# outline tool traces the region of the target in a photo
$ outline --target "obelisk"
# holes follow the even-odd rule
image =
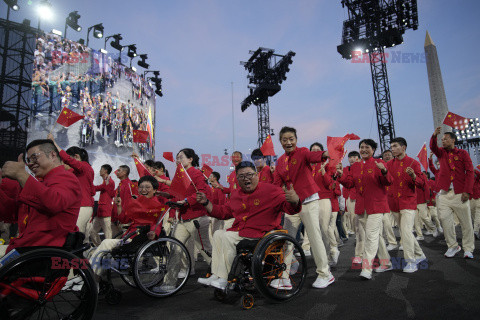
[[[427,69],[429,84],[434,129],[442,125],[442,133],[449,131],[452,131],[451,127],[442,124],[445,117],[448,112],[448,108],[440,66],[436,47],[427,30],[424,48],[425,52]],[[440,144],[442,135],[438,135],[438,142]]]

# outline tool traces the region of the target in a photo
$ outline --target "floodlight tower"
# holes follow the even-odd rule
[[[296,52],[290,51],[285,55],[281,55],[275,54],[273,49],[260,47],[255,51],[250,51],[251,56],[247,62],[240,62],[248,72],[249,86],[250,94],[241,102],[241,111],[243,112],[252,104],[257,105],[258,125],[258,142],[259,148],[263,143],[269,134],[274,134],[270,128],[269,117],[269,109],[268,98],[274,95],[281,90],[280,84],[287,79],[286,74],[290,70],[289,66],[292,62],[292,58]]]
[[[363,53],[368,53],[371,70],[380,146],[382,152],[390,148],[390,141],[395,137],[395,133],[388,78],[384,48],[393,47],[403,43],[403,35],[407,29],[417,30],[418,26],[417,0],[341,0],[342,6],[348,8],[348,19],[343,22],[342,43],[337,49],[344,59],[351,59],[357,57]]]

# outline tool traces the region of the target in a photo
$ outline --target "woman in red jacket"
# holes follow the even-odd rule
[[[383,214],[390,211],[388,204],[386,186],[390,185],[391,178],[386,168],[383,160],[372,158],[377,148],[377,143],[370,139],[363,139],[359,144],[362,161],[354,163],[347,175],[343,175],[343,170],[340,162],[337,166],[337,176],[340,177],[339,182],[348,188],[355,187],[356,191],[356,195],[355,214],[359,215],[359,223],[364,227],[366,237],[364,247],[361,277],[367,279],[371,279],[372,275],[372,270],[375,266],[379,267],[378,264],[374,265],[374,259],[378,252],[378,256],[383,269],[389,269],[391,266],[390,258],[384,241],[381,235]]]
[[[94,199],[93,197],[96,192],[93,184],[94,178],[94,171],[88,161],[88,154],[86,150],[76,146],[68,148],[66,151],[62,150],[54,140],[53,134],[49,133],[47,138],[53,142],[59,151],[60,157],[64,164],[65,168],[73,173],[79,179],[82,196],[81,206],[77,222],[78,227],[80,232],[86,234],[87,225],[93,214]]]

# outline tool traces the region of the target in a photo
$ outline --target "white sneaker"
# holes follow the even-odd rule
[[[408,273],[412,273],[417,271],[418,269],[417,264],[412,262],[408,262],[406,266],[403,268],[403,272]]]
[[[84,284],[84,283],[83,279],[79,276],[76,276],[72,278],[68,280],[67,280],[63,288],[61,289],[63,290],[80,291],[82,288]]]
[[[182,279],[186,277],[186,271],[185,269],[181,269],[177,276],[177,278]],[[190,270],[190,276],[195,274],[195,270],[193,268],[191,269]]]
[[[473,259],[474,257],[472,253],[473,252],[468,251],[465,251],[464,254],[464,258]]]
[[[444,257],[450,258],[454,257],[456,254],[457,253],[461,250],[461,247],[460,246],[456,246],[458,247],[450,248],[448,249],[444,255],[446,256]]]
[[[389,244],[387,247],[388,252],[389,251],[394,250],[398,248],[398,245]]]
[[[359,276],[364,279],[369,280],[372,278],[372,273],[367,271],[368,270],[362,270]]]
[[[329,277],[326,278],[318,277],[312,285],[315,288],[325,288],[335,281],[335,280],[334,276],[330,273]]]
[[[356,257],[352,260],[352,264],[361,264],[362,262],[362,258],[360,257]]]
[[[381,266],[377,268],[374,269],[374,271],[378,273],[382,273],[384,272],[393,270],[393,266],[391,265],[387,266]]]
[[[424,240],[424,237],[422,236],[417,236],[416,239],[418,241]]]
[[[278,279],[274,279],[270,282],[269,286],[276,289],[291,290],[292,290],[292,287],[290,279],[285,279],[282,278]]]
[[[423,254],[420,256],[416,256],[415,259],[415,263],[418,264],[425,260],[427,260],[427,257]]]
[[[300,265],[297,259],[293,257],[289,273],[291,275],[296,274]]]
[[[210,286],[212,281],[219,279],[220,278],[216,275],[212,274],[210,277],[206,278],[198,278],[197,282],[204,285],[209,286]]]
[[[334,252],[332,256],[333,262],[335,266],[336,264],[337,266],[338,260],[340,253],[337,248],[337,251]]]
[[[227,287],[228,283],[227,279],[219,278],[218,279],[211,281],[210,286],[212,286],[218,289],[223,290]]]
[[[399,247],[399,251],[403,251],[403,246],[401,244]]]
[[[423,235],[432,235],[433,233],[427,230],[428,231],[423,232]]]
[[[305,256],[307,257],[311,256],[311,251],[309,250],[305,250],[304,253]]]
[[[434,238],[438,237],[439,233],[440,232],[436,229],[435,228],[432,234],[432,235]]]

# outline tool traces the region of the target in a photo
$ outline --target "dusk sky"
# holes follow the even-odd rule
[[[192,147],[199,154],[223,155],[223,150],[232,151],[232,81],[235,118],[236,149],[246,153],[257,146],[257,114],[255,105],[242,114],[239,103],[248,95],[246,72],[239,62],[248,60],[250,51],[260,47],[273,48],[277,54],[285,54],[290,50],[297,52],[280,92],[270,99],[270,123],[276,134],[284,124],[298,129],[298,146],[308,146],[316,140],[326,145],[326,137],[354,133],[363,138],[372,138],[378,142],[378,137],[370,68],[368,63],[354,63],[342,59],[335,48],[341,43],[342,21],[347,18],[347,10],[342,8],[340,0],[271,0],[253,1],[214,0],[143,1],[85,0],[79,1],[51,0],[55,15],[51,21],[42,22],[42,29],[49,31],[53,28],[63,31],[66,17],[70,11],[78,10],[83,31],[78,33],[69,28],[67,37],[73,40],[86,37],[88,26],[103,22],[106,36],[121,32],[123,37],[122,44],[136,44],[138,54],[148,53],[150,69],[162,72],[164,97],[157,98],[156,137],[156,156],[161,160],[162,151],[177,151],[184,147]],[[418,0],[419,30],[408,30],[404,36],[404,43],[392,50],[410,54],[423,54],[426,29],[437,47],[450,112],[473,118],[480,117],[480,45],[479,0]],[[396,135],[405,137],[409,143],[407,153],[414,157],[434,131],[426,67],[425,63],[404,61],[395,63],[388,61],[388,71]],[[11,13],[11,19],[19,22],[28,17],[36,27],[38,20],[32,9],[38,1],[19,0],[20,11]],[[94,39],[91,35],[90,46],[97,49],[103,47],[104,39]],[[273,137],[277,154],[283,154],[277,135]],[[350,151],[358,149],[357,142],[348,142],[346,148]],[[222,175],[223,184],[228,167],[215,167]],[[6,6],[3,0],[0,4],[1,17],[5,18]]]

